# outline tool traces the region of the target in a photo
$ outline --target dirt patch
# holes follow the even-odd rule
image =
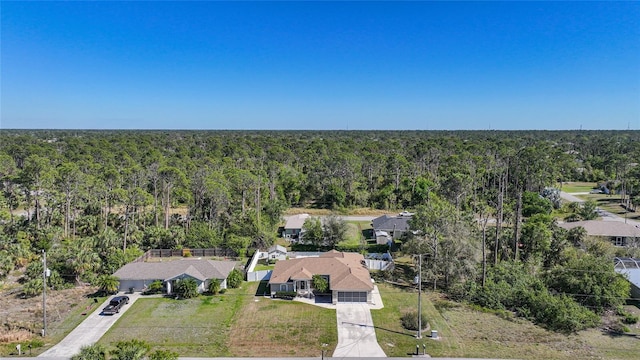
[[[2,301],[2,307],[0,307],[0,343],[22,342],[40,335],[43,324],[43,302],[42,295],[30,298],[24,298],[20,287],[13,287],[0,292],[0,297]],[[70,311],[81,303],[86,302],[86,297],[96,291],[96,287],[83,286],[74,288],[56,291],[48,290],[46,303],[47,315],[47,329],[54,329],[60,325]]]

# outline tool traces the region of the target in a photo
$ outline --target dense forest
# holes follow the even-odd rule
[[[25,295],[41,292],[41,250],[48,250],[52,272],[48,285],[55,289],[83,282],[98,284],[108,275],[149,248],[222,248],[244,256],[248,250],[273,244],[285,210],[297,207],[324,208],[343,214],[358,208],[416,211],[411,224],[416,234],[403,240],[399,252],[426,255],[425,273],[429,283],[453,296],[491,308],[513,310],[553,329],[574,330],[597,324],[595,314],[622,304],[628,296],[628,285],[614,274],[611,259],[615,250],[586,238],[580,231],[568,232],[559,228],[551,213],[558,200],[538,195],[567,181],[598,182],[627,197],[630,204],[640,202],[640,131],[104,131],[0,130],[0,280],[15,269],[26,267]],[[593,274],[591,288],[575,287],[573,276]],[[550,308],[576,315],[570,320],[548,314]],[[575,219],[590,217],[575,209]],[[588,269],[589,273],[564,269]]]

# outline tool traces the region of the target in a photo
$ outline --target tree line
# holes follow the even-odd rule
[[[623,190],[629,201],[637,203],[640,190],[640,169],[635,162],[640,156],[640,131],[132,131],[0,130],[0,278],[16,267],[35,266],[42,250],[50,251],[53,274],[49,286],[96,281],[99,274],[109,274],[150,248],[225,248],[243,254],[249,249],[273,245],[284,210],[293,207],[317,207],[344,213],[356,208],[391,210],[417,209],[413,225],[423,240],[407,239],[403,251],[430,254],[434,268],[425,269],[436,287],[451,289],[467,284],[463,279],[472,278],[483,288],[496,279],[494,272],[506,261],[548,268],[570,261],[566,244],[585,248],[583,240],[573,242],[555,226],[546,202],[539,203],[539,194],[566,181],[604,182],[610,189]],[[437,260],[458,256],[462,262],[454,266]],[[31,285],[37,289],[37,276]]]

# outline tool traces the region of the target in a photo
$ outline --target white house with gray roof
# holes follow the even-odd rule
[[[120,282],[119,291],[128,291],[132,289],[135,291],[143,291],[154,281],[159,280],[163,282],[167,294],[171,294],[177,283],[181,280],[187,278],[192,278],[198,283],[198,292],[203,292],[208,288],[209,284],[212,279],[218,279],[221,284],[221,288],[227,288],[227,278],[230,273],[236,266],[236,262],[232,261],[218,261],[202,259],[182,259],[180,260],[161,262],[137,262],[127,264],[115,272],[114,276],[118,278]]]
[[[586,221],[570,222],[559,224],[560,227],[569,230],[576,227],[583,227],[588,235],[600,238],[604,240],[609,241],[616,246],[629,246],[637,244],[640,239],[640,228],[634,225],[616,221],[609,221],[590,220]]]

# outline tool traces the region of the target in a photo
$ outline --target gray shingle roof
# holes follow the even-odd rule
[[[584,221],[570,222],[559,224],[559,226],[568,230],[580,226],[584,228],[588,235],[597,236],[607,236],[612,237],[616,236],[625,237],[640,237],[640,229],[633,225],[622,222],[614,221],[609,221],[590,220]]]
[[[310,216],[307,214],[298,214],[289,217],[286,222],[284,229],[302,229],[303,225],[305,221]]]
[[[199,259],[183,259],[174,261],[160,262],[139,262],[126,264],[115,272],[113,275],[122,280],[169,280],[184,274],[188,275],[202,281],[213,278],[222,280],[226,279],[235,266],[237,262],[229,261],[219,261]]]
[[[379,217],[372,220],[372,226],[374,230],[381,230],[389,232],[391,234],[393,230],[400,231],[409,231],[409,223],[408,223],[412,216],[394,216],[384,215]]]

